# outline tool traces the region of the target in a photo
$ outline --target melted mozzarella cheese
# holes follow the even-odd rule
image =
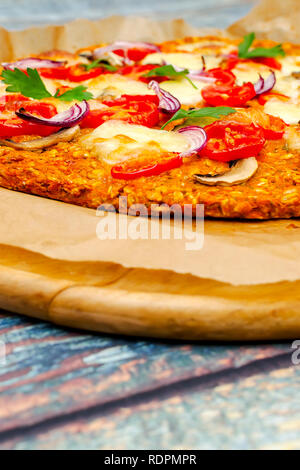
[[[233,45],[229,45],[225,43],[221,40],[208,40],[206,37],[201,40],[196,42],[188,43],[181,44],[176,47],[180,51],[186,51],[190,52],[199,51],[199,48],[205,52],[213,52],[214,48],[218,53],[226,54],[232,52],[237,48]]]
[[[202,63],[202,56],[200,55],[185,53],[155,53],[147,55],[142,61],[142,64],[166,64],[164,63],[170,64],[176,67],[185,68],[192,70],[198,70],[202,69],[203,64]]]
[[[181,104],[186,105],[193,105],[198,103],[202,101],[201,91],[204,87],[209,85],[209,83],[197,80],[191,79],[197,88],[196,90],[187,80],[183,79],[184,80],[171,80],[160,83],[160,87],[174,96],[179,100]]]
[[[259,73],[263,78],[267,78],[270,74],[270,70],[266,67],[254,64],[250,66],[248,65],[250,64],[238,64],[232,71],[233,73],[236,77],[236,82],[238,85],[242,85],[243,83],[250,82],[254,83],[258,81],[259,77]]]
[[[290,75],[294,72],[300,72],[300,56],[286,56],[288,57],[281,58],[280,61],[282,65],[282,71],[281,69],[282,74],[286,75]]]
[[[189,142],[182,134],[149,128],[139,125],[128,124],[122,121],[112,120],[104,123],[87,136],[82,138],[82,144],[91,149],[104,161],[109,164],[115,164],[127,160],[136,158],[148,151],[158,155],[164,152],[186,152],[189,148]]]
[[[88,91],[92,93],[95,98],[104,97],[112,97],[117,98],[124,94],[133,95],[150,95],[155,93],[148,88],[147,84],[139,81],[130,79],[126,77],[116,74],[106,74],[100,76],[85,83],[88,89]]]
[[[265,113],[275,116],[279,117],[285,121],[285,123],[295,125],[300,121],[300,105],[288,102],[280,101],[281,100],[272,99],[267,102],[264,107]]]
[[[280,76],[276,73],[277,77],[276,81],[273,91],[278,92],[290,97],[292,100],[297,102],[300,94],[300,81],[290,76]]]

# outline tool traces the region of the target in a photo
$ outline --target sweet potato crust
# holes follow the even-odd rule
[[[213,172],[220,169],[220,163],[197,157],[190,157],[181,167],[154,177],[145,177],[130,181],[116,180],[111,177],[110,170],[95,156],[84,149],[77,140],[71,143],[61,143],[47,150],[35,152],[21,151],[3,147],[0,148],[0,185],[5,188],[46,197],[91,208],[95,208],[104,203],[114,204],[118,208],[118,196],[128,196],[128,206],[143,202],[149,209],[152,204],[192,204],[195,211],[195,204],[205,204],[205,216],[219,217],[259,219],[300,217],[300,154],[287,151],[282,141],[268,142],[258,158],[259,166],[257,173],[247,182],[232,187],[206,186],[194,181],[193,174]]]

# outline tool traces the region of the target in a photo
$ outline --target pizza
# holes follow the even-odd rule
[[[1,65],[0,98],[0,186],[10,189],[92,208],[110,204],[121,211],[120,196],[126,196],[128,206],[143,204],[149,212],[154,208],[190,206],[193,215],[198,204],[204,204],[205,216],[227,218],[264,219],[300,217],[300,46],[256,39],[253,32],[240,40],[217,36],[193,37],[156,44],[122,41],[88,47],[73,53],[55,50]]]

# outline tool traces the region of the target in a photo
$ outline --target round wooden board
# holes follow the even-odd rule
[[[69,262],[58,261],[25,250],[0,245],[0,307],[9,311],[16,312],[67,326],[108,333],[141,336],[197,340],[259,340],[296,338],[300,336],[300,281],[261,285],[236,287],[225,283],[197,278],[190,275],[180,275],[172,272],[137,269],[127,269],[114,264],[97,262],[93,263]]]

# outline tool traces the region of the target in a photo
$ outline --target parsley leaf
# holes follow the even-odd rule
[[[163,129],[170,123],[179,119],[186,118],[196,118],[211,117],[219,119],[221,116],[225,116],[236,112],[236,110],[232,108],[228,107],[205,107],[203,108],[199,108],[188,110],[180,109],[173,115],[171,119],[164,124],[161,129]]]
[[[118,68],[114,66],[113,66],[107,62],[103,61],[103,59],[98,59],[93,61],[89,64],[81,64],[81,66],[85,68],[86,71],[89,71],[95,68],[100,67],[105,68],[106,70],[114,72],[118,70]]]
[[[24,96],[36,99],[40,99],[52,97],[52,96],[46,88],[36,68],[35,69],[27,68],[27,73],[17,68],[13,70],[3,70],[1,76],[7,86],[5,91],[12,92],[16,92],[20,93]],[[92,99],[93,95],[85,90],[87,88],[81,85],[62,93],[59,97],[59,90],[55,93],[54,97],[66,102],[76,100],[80,101]]]
[[[85,100],[89,100],[93,98],[93,95],[89,92],[86,91],[86,87],[82,86],[84,85],[80,85],[76,87],[69,90],[68,90],[60,95],[59,94],[59,88],[57,91],[54,96],[54,97],[59,99],[63,101],[69,102],[74,100],[81,101]]]
[[[197,86],[192,82],[188,76],[190,70],[186,69],[178,71],[172,66],[174,65],[165,65],[151,70],[145,74],[141,75],[146,78],[150,77],[159,76],[163,76],[169,78],[184,78],[197,90]]]
[[[1,76],[4,80],[5,84],[9,85],[6,89],[6,91],[11,92],[17,92],[27,97],[38,99],[46,98],[51,96],[40,77],[40,76],[36,69],[27,68],[27,73],[16,68],[13,70],[3,70]]]
[[[239,44],[238,49],[238,57],[241,58],[248,59],[260,57],[270,57],[285,56],[285,53],[283,49],[281,43],[271,48],[255,48],[249,51],[249,47],[250,48],[255,38],[255,33],[252,32],[245,36],[244,35],[243,41]]]

